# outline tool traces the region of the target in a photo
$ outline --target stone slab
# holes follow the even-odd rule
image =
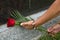
[[[24,29],[24,28],[19,26],[15,26],[10,28],[7,28],[6,24],[2,25],[0,27],[0,40],[36,40],[40,37],[41,33],[37,30],[30,30]],[[59,16],[54,19],[42,25],[42,26],[47,27],[48,27],[60,20],[60,16]],[[36,20],[38,17],[43,15],[47,10],[42,11],[29,16],[27,16],[27,18],[31,17]]]

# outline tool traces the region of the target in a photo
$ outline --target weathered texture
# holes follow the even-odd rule
[[[4,26],[3,24],[0,28],[0,40],[36,40],[40,37],[41,33],[37,30],[30,30],[24,29],[24,28],[19,26],[15,26],[10,28],[6,28],[6,23]],[[42,26],[47,27],[48,27],[52,25],[53,24],[54,24],[58,21],[60,20],[60,16],[56,18],[47,23]],[[43,12],[38,12],[37,14],[29,15],[34,19],[35,19],[45,13],[45,11],[41,11]],[[2,32],[1,33],[1,31],[2,31]]]

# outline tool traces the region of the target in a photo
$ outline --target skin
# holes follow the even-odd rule
[[[27,29],[33,29],[33,25],[35,25],[36,28],[38,25],[41,25],[55,17],[59,15],[60,15],[60,0],[55,0],[48,10],[47,9],[47,13],[46,11],[45,14],[40,17],[39,18],[34,21],[36,22],[30,21],[21,23],[20,25]],[[60,32],[60,24],[57,24],[53,25],[53,26],[48,28],[47,31],[51,34],[57,34],[55,33]]]

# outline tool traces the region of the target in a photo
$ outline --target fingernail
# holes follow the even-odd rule
[[[33,22],[32,20],[31,22]]]
[[[19,24],[22,26],[23,24],[24,23]]]
[[[49,28],[47,31],[50,32]]]

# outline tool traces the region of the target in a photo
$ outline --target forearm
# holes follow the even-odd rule
[[[36,25],[35,26],[41,25],[42,24],[46,22],[54,17],[60,13],[58,13],[60,10],[60,2],[56,1],[55,1],[47,11],[43,16],[39,17],[40,18],[36,20],[35,23]]]

